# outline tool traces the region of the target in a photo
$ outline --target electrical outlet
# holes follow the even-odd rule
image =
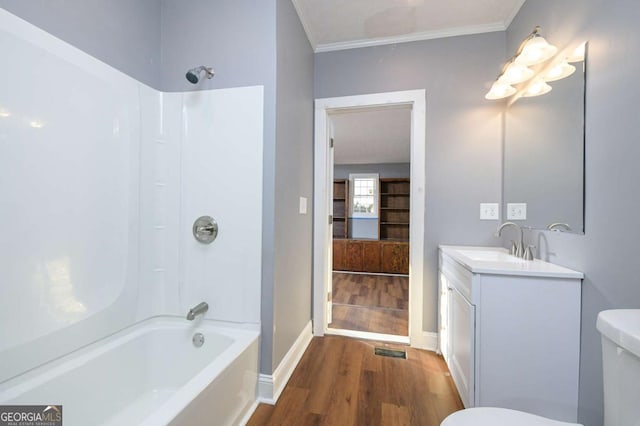
[[[527,214],[527,203],[507,203],[507,220],[526,220]]]
[[[499,203],[480,203],[480,220],[499,220]]]

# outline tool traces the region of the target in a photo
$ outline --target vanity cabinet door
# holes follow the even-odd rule
[[[448,356],[449,360],[448,364],[453,378],[465,408],[473,407],[475,398],[474,390],[475,386],[474,380],[475,374],[475,307],[459,292],[454,288],[449,287],[448,292],[449,313],[448,324],[449,329],[448,336],[449,351]]]

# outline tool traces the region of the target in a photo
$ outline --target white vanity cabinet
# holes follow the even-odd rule
[[[439,345],[465,407],[491,406],[516,409],[563,421],[577,422],[581,289],[582,273],[540,261],[524,261],[508,255],[503,249],[441,246],[439,269]]]

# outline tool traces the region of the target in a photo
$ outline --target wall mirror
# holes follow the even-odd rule
[[[544,95],[532,97],[522,97],[510,102],[505,111],[503,198],[503,218],[533,229],[546,229],[550,224],[559,223],[568,225],[569,229],[563,228],[564,232],[584,233],[584,153],[585,91],[587,55],[587,47],[585,43],[583,61],[572,62],[576,69],[569,77],[550,83],[552,90]],[[526,204],[526,220],[518,219],[512,215],[525,214],[522,204]]]

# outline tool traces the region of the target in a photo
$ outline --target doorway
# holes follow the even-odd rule
[[[327,332],[333,334],[343,334],[348,331],[393,335],[391,339],[408,338],[410,221],[410,157],[411,107],[407,105],[390,105],[386,106],[344,109],[329,114],[330,126],[333,130],[332,142],[333,170],[332,200],[329,206],[332,219],[332,261],[330,315]]]
[[[425,90],[407,91],[322,99],[316,100],[315,127],[314,226],[314,335],[337,334],[410,344],[416,347],[424,347],[422,328],[422,288],[424,239],[425,125]],[[362,165],[356,166],[354,160],[339,159],[334,173],[335,142],[339,143],[336,132],[341,130],[341,120],[348,116],[384,113],[405,114],[408,137],[408,145],[400,161],[396,158],[374,162],[358,160]],[[394,163],[400,170],[388,177],[388,165]],[[363,153],[362,146],[356,146],[352,151]],[[371,153],[378,148],[369,146],[365,151]]]

